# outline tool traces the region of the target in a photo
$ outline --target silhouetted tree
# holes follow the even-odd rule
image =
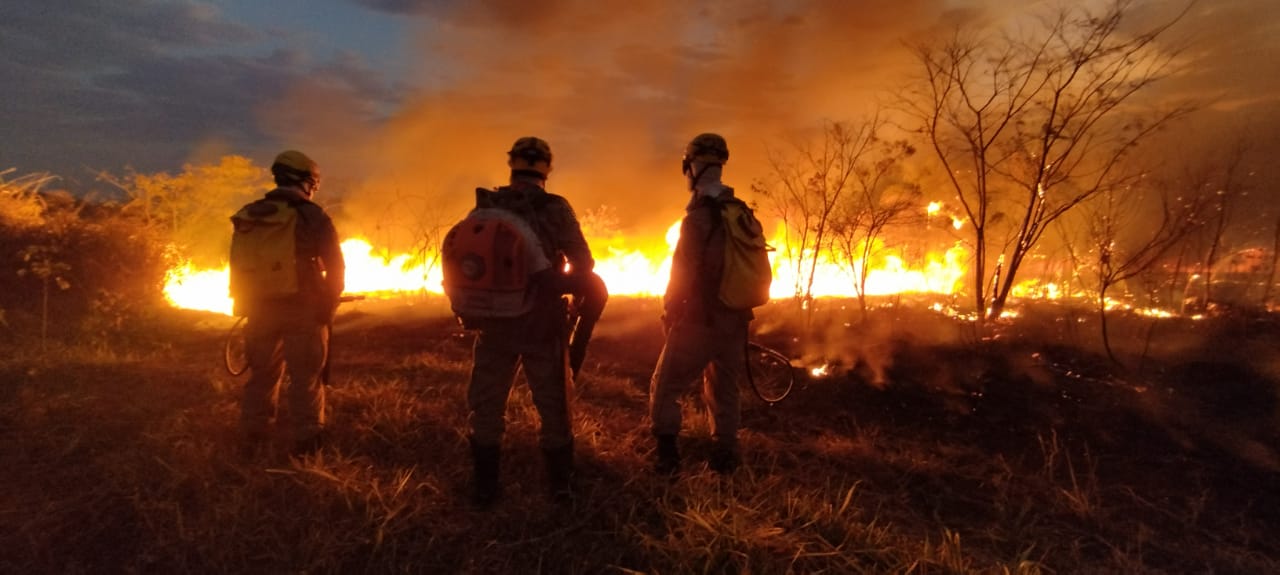
[[[14,173],[14,169],[0,170],[0,227],[15,228],[37,228],[44,224],[43,216],[45,204],[39,190],[54,179],[51,175],[43,173],[31,174],[5,179]]]
[[[1275,221],[1273,227],[1272,249],[1269,264],[1267,281],[1260,301],[1261,305],[1265,307],[1270,306],[1270,302],[1276,279],[1277,271],[1277,264],[1280,263],[1280,216]]]
[[[439,248],[447,228],[458,219],[458,214],[440,207],[448,203],[446,194],[430,187],[420,187],[418,192],[410,193],[399,187],[394,188],[390,196],[371,217],[375,224],[373,230],[363,229],[355,230],[357,235],[367,235],[377,246],[390,252],[405,251],[413,256],[405,261],[405,266],[421,270],[423,274],[422,290],[427,288],[426,281],[432,270],[438,265]],[[360,206],[367,209],[372,203],[366,202]]]
[[[1181,108],[1140,115],[1133,110],[1134,99],[1166,73],[1173,54],[1159,50],[1155,41],[1183,15],[1137,33],[1129,33],[1121,26],[1134,3],[1129,0],[1115,0],[1098,13],[1083,7],[1065,7],[1039,21],[1039,26],[1024,39],[1004,35],[984,38],[958,32],[942,45],[918,45],[915,52],[923,74],[904,95],[903,104],[943,168],[944,176],[959,200],[972,231],[974,301],[978,311],[993,319],[1001,314],[1021,266],[1051,223],[1091,198],[1111,188],[1126,176],[1124,158],[1147,136],[1187,109]],[[998,263],[988,289],[988,276],[993,260]]]
[[[59,282],[64,281],[58,274],[66,265],[56,255],[57,246],[44,242],[32,243],[32,238],[39,237],[47,222],[45,215],[46,202],[39,190],[54,178],[46,174],[31,174],[6,179],[16,170],[8,169],[0,172],[0,250],[7,252],[0,255],[0,261],[8,261],[9,257],[14,257],[18,266],[17,270],[4,270],[6,274],[13,273],[21,277],[31,274],[42,280],[41,346],[44,347],[48,330],[48,294],[51,281]],[[4,309],[0,307],[0,325],[6,324]]]
[[[832,226],[837,207],[852,190],[856,171],[879,141],[876,131],[880,124],[878,119],[858,123],[826,122],[819,142],[795,141],[787,151],[771,150],[769,156],[769,176],[753,184],[753,190],[763,197],[784,226],[787,239],[781,255],[795,270],[794,294],[803,307],[812,313],[812,292],[818,263],[832,247]]]
[[[1213,300],[1214,270],[1221,260],[1228,241],[1227,234],[1235,215],[1235,203],[1248,192],[1248,180],[1249,172],[1245,164],[1250,145],[1243,139],[1238,139],[1217,158],[1210,157],[1188,171],[1188,180],[1193,189],[1193,194],[1203,197],[1210,207],[1203,215],[1201,234],[1202,248],[1199,266],[1202,289],[1199,294],[1199,309],[1207,309]]]
[[[834,253],[842,258],[853,274],[853,285],[864,321],[867,314],[867,283],[874,259],[881,254],[884,245],[884,232],[888,227],[907,221],[915,209],[922,209],[920,187],[914,182],[905,181],[902,172],[902,163],[914,153],[914,149],[904,141],[887,140],[876,136],[885,127],[877,116],[867,122],[871,132],[871,138],[865,151],[855,160],[851,188],[836,205],[830,228]]]
[[[1145,182],[1135,181],[1130,185],[1105,190],[1093,201],[1083,206],[1097,277],[1096,303],[1100,322],[1100,335],[1109,359],[1119,364],[1113,350],[1108,329],[1107,302],[1110,289],[1149,271],[1175,246],[1200,225],[1199,220],[1206,208],[1206,198],[1200,195],[1178,196],[1166,186],[1159,186],[1159,191],[1151,190]],[[1147,193],[1156,193],[1159,204],[1155,219],[1146,200]]]

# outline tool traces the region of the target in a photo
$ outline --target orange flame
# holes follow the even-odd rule
[[[350,238],[341,244],[347,267],[346,284],[348,293],[381,295],[429,292],[442,294],[442,275],[433,253],[424,261],[407,254],[391,254],[376,248],[363,238]],[[641,250],[627,247],[622,239],[590,240],[597,257],[596,271],[605,281],[613,295],[654,296],[664,293],[671,268],[671,253],[679,235],[679,221],[667,230],[665,249]],[[908,292],[954,294],[965,272],[963,262],[967,256],[962,248],[955,247],[941,254],[931,254],[914,267],[897,254],[883,257],[881,263],[868,271],[867,295],[884,295]],[[232,314],[232,302],[228,295],[229,271],[225,265],[216,269],[198,269],[186,262],[169,270],[164,291],[167,299],[174,307]],[[821,253],[813,277],[812,296],[854,296],[854,270],[829,253]],[[798,273],[791,261],[779,255],[786,249],[779,249],[771,254],[774,269],[773,298],[786,298],[795,296]],[[785,234],[779,230],[770,244],[785,247]]]

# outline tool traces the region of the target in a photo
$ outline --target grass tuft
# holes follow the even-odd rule
[[[577,495],[568,505],[549,501],[537,437],[538,417],[523,383],[512,391],[502,463],[503,497],[491,510],[469,504],[465,397],[470,343],[444,318],[375,321],[365,316],[336,335],[327,445],[314,455],[290,457],[283,436],[256,453],[242,454],[236,429],[240,385],[218,367],[215,338],[186,333],[164,349],[68,352],[55,361],[21,350],[0,362],[0,548],[0,572],[630,573],[1057,573],[1280,572],[1280,552],[1271,535],[1280,527],[1280,484],[1266,462],[1275,456],[1274,410],[1229,408],[1234,397],[1261,398],[1275,386],[1262,369],[1220,388],[1152,359],[1142,382],[1100,372],[1106,362],[1048,339],[984,342],[978,351],[961,342],[890,335],[894,342],[860,342],[858,349],[892,349],[874,386],[851,371],[800,383],[794,396],[771,408],[744,395],[743,467],[727,478],[708,469],[711,440],[696,388],[686,397],[683,470],[675,480],[651,473],[653,442],[646,423],[648,377],[658,336],[601,326],[601,338],[576,389],[574,412],[578,460]],[[622,303],[616,325],[635,323]],[[1280,334],[1253,332],[1249,337],[1280,340]]]

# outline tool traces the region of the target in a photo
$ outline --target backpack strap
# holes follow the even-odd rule
[[[531,225],[542,244],[543,250],[548,259],[554,262],[559,249],[555,235],[546,222],[540,215],[541,210],[552,201],[551,195],[544,191],[532,195],[507,185],[493,190],[477,187],[477,207],[482,207],[481,202],[485,202],[485,207],[495,207],[514,212]]]
[[[718,231],[725,231],[725,216],[724,212],[728,204],[732,201],[742,202],[735,198],[723,199],[712,197],[708,197],[707,201],[715,213],[712,219],[712,225],[705,244],[709,246]]]

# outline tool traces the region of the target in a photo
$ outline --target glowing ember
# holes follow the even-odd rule
[[[810,371],[811,376],[820,378],[829,375],[829,365],[823,365],[818,367],[812,368]]]

